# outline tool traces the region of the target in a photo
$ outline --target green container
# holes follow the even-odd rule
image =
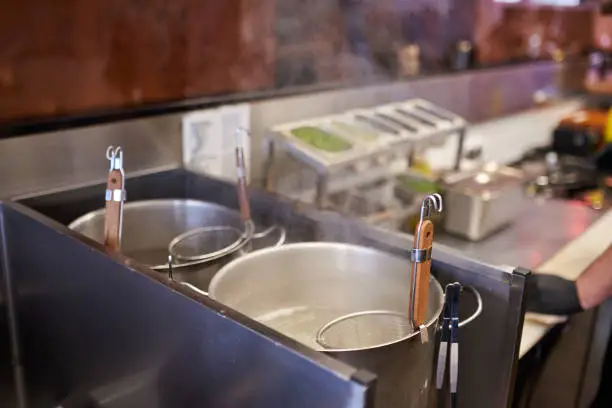
[[[291,130],[291,134],[298,139],[308,144],[313,147],[326,152],[333,153],[337,153],[349,150],[352,148],[352,144],[342,138],[329,133],[319,128],[311,126],[306,126],[297,128]]]

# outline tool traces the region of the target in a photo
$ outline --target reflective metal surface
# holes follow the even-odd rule
[[[507,406],[512,399],[514,371],[517,362],[524,311],[522,307],[524,276],[509,269],[492,266],[464,257],[460,253],[437,243],[433,253],[432,273],[443,285],[456,281],[473,286],[481,293],[486,308],[478,319],[461,331],[460,360],[468,363],[459,365],[459,388],[462,392],[459,400],[460,408],[485,408]],[[287,242],[323,241],[342,242],[366,246],[409,259],[409,250],[413,244],[411,236],[369,226],[361,222],[347,219],[335,213],[317,211],[310,207],[252,188],[250,194],[253,218],[267,225],[278,224],[287,227]],[[234,185],[181,170],[177,170],[128,179],[131,200],[161,198],[192,198],[214,202],[234,209],[238,208]],[[52,194],[42,194],[22,201],[27,205],[63,223],[67,224],[79,216],[100,207],[100,199],[105,188],[103,184]],[[467,295],[461,306],[462,318],[466,318],[476,309],[475,301]]]
[[[151,271],[134,268],[126,258],[106,253],[103,247],[17,204],[0,204],[0,212],[5,240],[2,254],[2,301],[0,305],[0,379],[11,379],[11,354],[6,340],[9,336],[6,314],[7,275],[12,278],[30,407],[53,407],[64,401],[92,401],[100,407],[126,408],[205,407],[348,407],[370,407],[369,390],[373,377],[305,347],[207,298],[196,297],[177,283],[167,282]],[[0,406],[14,406],[13,387],[2,381]]]
[[[479,241],[503,227],[514,221],[524,201],[523,184],[523,176],[520,171],[508,167],[489,164],[475,172],[461,174],[457,173],[446,178],[443,188],[447,209],[444,219],[444,229],[471,241]]]
[[[539,89],[558,84],[557,78],[573,71],[572,66],[550,62],[539,62],[508,67],[478,71],[459,75],[447,75],[361,87],[330,90],[322,89],[318,93],[259,100],[251,104],[251,118],[252,146],[260,146],[266,133],[272,126],[280,123],[336,113],[340,111],[405,100],[412,97],[424,98],[475,122],[533,107],[532,93]],[[108,145],[121,145],[125,151],[127,175],[177,167],[181,165],[181,114],[170,114],[145,119],[121,121],[108,124],[40,134],[0,141],[0,172],[11,176],[0,179],[0,197],[9,197],[47,190],[100,182],[105,176],[106,163],[101,155]],[[285,163],[278,173],[284,175],[293,174],[287,180],[288,185],[299,184],[314,185],[314,174],[303,168],[295,169],[292,161]],[[260,179],[264,153],[257,147],[252,153],[252,175],[255,180]],[[177,103],[180,105],[212,103],[209,97],[198,101],[191,100]],[[499,102],[494,109],[491,103],[493,99]],[[566,78],[580,78],[574,74]]]
[[[317,332],[329,322],[347,314],[370,310],[389,310],[403,314],[407,321],[411,282],[410,262],[369,248],[343,244],[318,242],[293,244],[254,253],[230,263],[220,270],[211,283],[209,293],[212,298],[314,349],[327,351],[316,342]],[[329,354],[353,366],[368,369],[378,376],[376,396],[377,406],[401,408],[427,408],[433,367],[437,322],[444,302],[442,289],[436,279],[431,279],[426,324],[429,340],[422,345],[418,329],[404,338],[388,338],[383,345],[375,347],[356,347],[344,350],[330,350]],[[348,335],[359,336],[352,330],[348,330]]]
[[[600,218],[603,213],[589,208],[582,204],[559,200],[536,200],[528,199],[524,203],[519,214],[511,225],[480,242],[471,242],[443,233],[439,233],[435,236],[437,241],[457,251],[467,257],[473,258],[494,265],[507,265],[514,266],[518,265],[532,269],[538,266],[550,258],[564,246],[579,236],[591,225]]]
[[[432,273],[443,286],[451,282],[458,281],[465,285],[474,286],[481,293],[485,307],[481,316],[461,331],[460,361],[465,363],[459,364],[459,407],[480,407],[485,408],[510,406],[513,398],[515,372],[518,362],[518,355],[524,315],[524,295],[525,275],[528,271],[517,269],[496,267],[465,257],[459,252],[438,244],[433,251]],[[341,221],[337,215],[332,213],[317,213],[312,216],[319,221],[318,239],[364,245],[383,250],[401,257],[409,258],[409,252],[405,249],[413,247],[413,239],[411,235],[387,230],[349,221]],[[462,319],[466,318],[476,307],[474,300],[467,296],[462,298],[461,311]]]
[[[227,262],[248,249],[234,244],[241,242],[243,223],[237,211],[205,201],[176,199],[139,200],[125,204],[123,211],[123,233],[121,253],[143,264],[166,273],[169,250],[169,245],[178,236],[201,227],[229,227],[220,233],[212,233],[212,238],[207,246],[209,251],[231,249],[213,260],[186,268],[174,267],[174,279],[190,283],[206,291],[214,274]],[[100,209],[82,216],[72,222],[68,228],[104,244],[105,209]]]
[[[180,166],[181,158],[180,123],[176,116],[160,116],[160,117],[101,125],[65,131],[45,133],[21,138],[0,141],[0,172],[11,176],[0,179],[0,197],[6,197],[77,185],[100,182],[107,177],[108,163],[103,154],[109,145],[121,145],[125,154],[124,168],[127,174],[142,172],[158,171]]]

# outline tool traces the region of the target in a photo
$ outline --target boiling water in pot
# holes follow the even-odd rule
[[[307,346],[319,350],[323,347],[316,342],[316,335],[319,329],[332,320],[351,312],[352,310],[342,309],[315,308],[308,306],[295,306],[276,310],[255,317],[256,320],[264,324],[281,333],[287,334],[295,340]]]
[[[374,347],[399,340],[411,334],[413,330],[407,317],[400,314],[391,314],[384,312],[380,314],[366,314],[346,319],[329,326],[328,324],[339,318],[354,315],[356,310],[342,309],[314,308],[306,306],[296,306],[277,310],[255,317],[255,319],[279,332],[288,334],[295,340],[309,347],[316,349],[353,349]],[[326,328],[321,338],[317,342],[317,334],[322,328]]]

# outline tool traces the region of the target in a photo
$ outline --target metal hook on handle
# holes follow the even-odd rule
[[[441,195],[437,193],[436,193],[425,196],[422,202],[421,210],[420,215],[421,220],[427,219],[431,217],[431,208],[433,207],[436,212],[442,212],[443,208],[443,203]]]
[[[110,170],[123,170],[123,149],[119,146],[116,147],[111,145],[107,149],[106,153],[106,157],[110,162]]]

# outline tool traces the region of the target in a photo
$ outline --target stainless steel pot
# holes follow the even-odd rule
[[[173,279],[190,283],[198,288],[206,290],[214,274],[224,265],[236,257],[251,250],[251,242],[243,242],[239,245],[230,245],[241,237],[244,225],[238,212],[216,204],[202,201],[186,199],[162,199],[131,202],[124,205],[123,214],[123,227],[121,253],[161,272],[167,272],[168,249],[170,242],[179,235],[197,228],[206,227],[227,226],[219,236],[218,248],[227,247],[233,249],[222,255],[205,263],[193,262],[173,265]],[[104,209],[100,209],[80,217],[70,224],[69,228],[101,243],[104,241]],[[252,236],[254,238],[264,238],[276,228],[271,228],[263,232]],[[279,228],[280,236],[275,246],[284,243],[285,229]]]
[[[331,320],[350,313],[368,310],[385,310],[407,313],[411,283],[411,270],[409,261],[369,248],[337,243],[300,243],[265,249],[242,257],[224,266],[212,280],[208,293],[210,297],[314,349],[325,352],[356,367],[369,369],[378,376],[376,406],[400,408],[426,408],[433,369],[437,323],[444,304],[444,295],[440,284],[432,277],[430,284],[426,327],[430,341],[423,343],[418,331],[399,340],[375,347],[332,351],[322,348],[316,341],[316,334],[320,328]],[[468,321],[473,320],[482,310],[479,298],[479,309]]]

